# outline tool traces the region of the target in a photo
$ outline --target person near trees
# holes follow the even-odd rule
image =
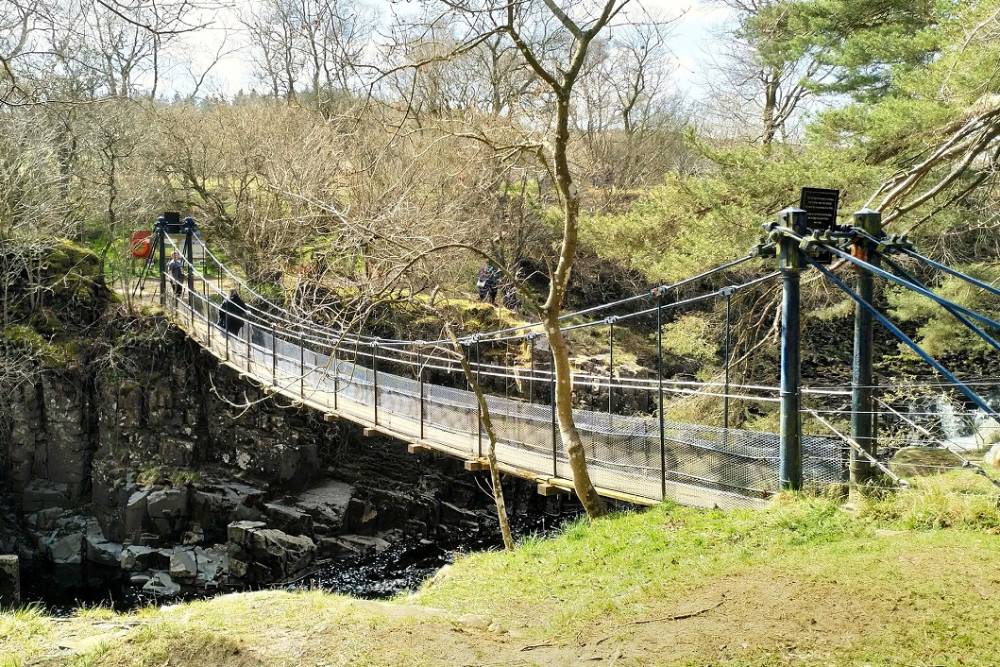
[[[498,291],[499,276],[499,272],[491,263],[487,262],[480,270],[477,279],[477,287],[480,300],[495,304]]]

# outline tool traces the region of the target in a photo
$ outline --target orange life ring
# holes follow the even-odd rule
[[[134,258],[141,259],[145,259],[149,257],[152,251],[151,231],[138,231],[133,233],[131,237],[130,248],[131,254]]]

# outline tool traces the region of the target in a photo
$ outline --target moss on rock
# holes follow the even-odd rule
[[[26,325],[10,325],[3,330],[3,341],[15,348],[33,353],[46,368],[63,368],[81,361],[82,348],[78,340],[72,339],[61,341],[48,339],[31,327]]]

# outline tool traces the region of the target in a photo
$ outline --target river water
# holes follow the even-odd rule
[[[321,561],[296,580],[270,586],[265,588],[293,590],[316,589],[368,599],[387,598],[402,592],[415,590],[444,566],[452,563],[457,555],[502,548],[499,529],[455,531],[455,539],[446,544],[424,539],[406,538],[391,544],[380,553]],[[130,585],[118,569],[91,567],[80,575],[79,565],[67,571],[26,572],[22,582],[23,602],[41,605],[51,616],[71,616],[81,607],[105,606],[121,613],[144,606],[207,598],[217,594],[253,589],[224,588],[214,592],[189,593],[169,598],[156,597],[142,592],[139,587]],[[557,514],[540,513],[511,516],[511,526],[516,538],[550,534],[579,515],[579,509],[573,506]]]

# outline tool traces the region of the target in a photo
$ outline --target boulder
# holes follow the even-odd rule
[[[287,533],[312,535],[313,531],[313,525],[312,516],[304,511],[280,502],[265,503],[264,510],[269,524]]]
[[[84,532],[73,532],[62,535],[56,532],[43,539],[43,547],[50,560],[56,565],[73,565],[82,563],[84,548]]]
[[[129,583],[134,586],[142,587],[151,579],[151,575],[147,573],[139,573],[133,575],[129,577]]]
[[[0,555],[0,607],[7,608],[13,607],[20,602],[20,569],[18,556],[14,555]]]
[[[227,550],[223,545],[206,549],[196,547],[197,564],[198,562],[197,580],[200,585],[208,586],[219,583],[224,575],[228,573],[229,560]]]
[[[263,496],[263,491],[257,488],[239,481],[225,481],[227,482],[197,483],[191,488],[191,518],[202,527],[205,538],[211,541],[223,541],[226,537],[227,526],[233,521],[262,518],[263,514],[254,508]]]
[[[195,443],[191,440],[165,436],[160,438],[160,457],[164,463],[171,466],[178,467],[189,467],[194,461]]]
[[[294,503],[296,507],[309,514],[313,518],[314,531],[331,532],[337,531],[343,526],[348,507],[354,494],[354,487],[349,484],[334,480],[328,480],[320,484],[309,488],[298,494]]]
[[[205,539],[205,535],[200,525],[196,523],[192,523],[189,529],[183,533],[181,540],[182,545],[194,545],[202,543]]]
[[[228,551],[230,576],[248,583],[262,584],[285,580],[298,574],[313,562],[316,552],[316,544],[307,536],[292,536],[280,530],[266,527],[259,522],[235,522],[229,526],[229,540]]]
[[[895,474],[905,477],[931,476],[948,472],[961,464],[961,459],[948,449],[927,447],[905,447],[898,450],[893,456],[889,463],[890,468]]]
[[[142,587],[143,592],[149,593],[158,596],[177,596],[181,591],[181,586],[175,582],[166,572],[155,572]]]
[[[151,492],[150,490],[144,489],[131,494],[126,502],[124,520],[126,536],[133,539],[137,539],[143,532],[147,523],[147,500]]]
[[[178,580],[186,580],[191,581],[197,576],[198,570],[198,566],[197,557],[193,548],[189,549],[175,549],[170,557],[169,568],[169,573],[172,578]]]
[[[147,514],[152,525],[159,535],[165,537],[177,536],[183,529],[189,516],[188,497],[188,488],[169,488],[151,492],[146,499]]]
[[[382,552],[390,546],[389,542],[379,537],[349,534],[331,538],[324,539],[324,548],[330,549],[333,545],[339,546],[341,551],[349,552],[360,556],[364,556]]]
[[[130,545],[122,549],[119,560],[120,567],[127,571],[156,569],[162,565],[163,556],[159,550],[151,547],[139,545]]]
[[[239,521],[229,524],[227,531],[228,542],[236,544],[242,544],[246,542],[251,531],[266,528],[266,523],[259,521]]]
[[[228,555],[224,545],[207,549],[201,547],[183,548],[175,549],[170,558],[169,574],[172,578],[185,584],[206,587],[218,585],[223,576],[228,572]]]
[[[58,507],[43,509],[28,515],[26,518],[26,522],[29,528],[33,530],[42,532],[54,529],[56,521],[63,513],[62,509]]]
[[[122,552],[123,548],[121,544],[107,540],[104,536],[97,521],[89,520],[85,540],[85,550],[87,561],[110,567],[119,567]]]
[[[50,508],[63,508],[69,506],[69,490],[67,484],[51,482],[39,479],[32,479],[25,487],[22,494],[22,512],[29,513]]]

